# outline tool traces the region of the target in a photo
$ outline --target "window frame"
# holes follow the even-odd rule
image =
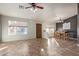
[[[22,21],[16,21],[16,24],[14,25],[9,25],[9,21],[12,22],[10,19],[8,22],[8,35],[23,35],[27,35],[28,33],[28,28],[27,23]],[[27,29],[25,32],[27,33],[22,32],[24,33],[18,32],[16,31],[18,31],[17,28],[18,26],[18,28],[22,27],[20,28],[25,27]],[[16,27],[15,29],[15,33],[14,34],[12,33],[13,34],[10,33],[10,29],[9,28],[11,27]],[[26,23],[26,25],[25,26],[23,25],[19,25],[21,26],[17,25],[19,26],[15,25],[19,22],[22,23],[20,22],[25,23]],[[22,29],[19,30],[22,31]],[[25,30],[24,28],[23,30]],[[13,22],[14,22],[14,21],[13,20]]]

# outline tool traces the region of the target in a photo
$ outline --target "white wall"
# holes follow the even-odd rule
[[[0,20],[2,21],[2,27],[1,25],[2,29],[1,28],[2,32],[1,30],[2,34],[0,37],[2,38],[3,43],[4,42],[9,41],[21,40],[25,40],[29,39],[36,38],[36,22],[33,20],[26,19],[22,18],[13,17],[5,16],[0,16]],[[19,21],[26,22],[28,27],[28,34],[26,35],[8,35],[8,20]],[[44,31],[47,27],[51,27],[55,29],[55,24],[51,25],[45,24],[43,22],[42,27],[42,37],[47,39],[48,37],[47,33],[44,32]],[[1,36],[2,36],[3,37],[1,37]]]
[[[1,16],[2,24],[2,41],[6,42],[7,41],[22,40],[29,39],[36,38],[36,23],[32,20],[21,18],[13,17],[5,16]],[[11,35],[13,36],[9,35],[8,34],[8,20],[11,20],[16,21],[14,20],[19,21],[23,21],[27,23],[28,29],[28,34],[26,35]]]
[[[0,42],[2,39],[2,27],[1,18],[1,14],[0,16]]]

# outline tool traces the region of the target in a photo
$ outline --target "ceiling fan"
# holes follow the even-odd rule
[[[19,5],[19,8],[22,9],[29,9],[30,8],[34,10],[38,8],[39,9],[44,9],[44,7],[40,6],[36,3],[28,3],[31,5],[27,7],[25,6]]]

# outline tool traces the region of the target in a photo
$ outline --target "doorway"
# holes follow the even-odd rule
[[[42,38],[42,24],[36,24],[36,38]]]

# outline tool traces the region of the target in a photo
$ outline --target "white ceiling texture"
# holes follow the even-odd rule
[[[22,5],[26,7],[31,6],[27,3],[0,3],[0,14],[9,16],[16,17],[24,18],[33,20],[37,22],[50,23],[56,23],[59,19],[60,16],[62,18],[60,19],[65,19],[75,15],[77,14],[77,4],[75,3],[36,3],[39,5],[44,7],[44,9],[43,10],[37,9],[37,11],[35,13],[29,9],[21,9],[20,10],[19,5]]]

